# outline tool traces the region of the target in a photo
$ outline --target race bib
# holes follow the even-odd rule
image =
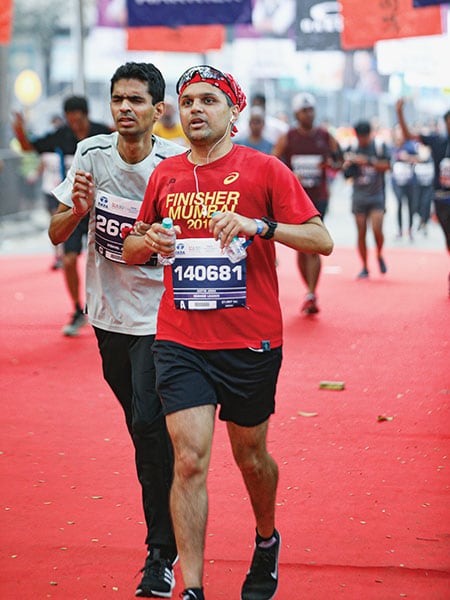
[[[129,228],[133,227],[141,205],[141,201],[119,197],[99,190],[96,195],[95,202],[95,248],[97,252],[109,260],[125,264],[122,258],[123,243],[122,232],[123,228]]]
[[[450,158],[443,158],[439,165],[439,174],[440,184],[445,188],[450,188]]]
[[[430,162],[425,163],[417,163],[414,168],[415,175],[418,183],[423,186],[427,186],[432,184],[434,179],[434,164]]]
[[[322,179],[322,171],[321,164],[323,159],[321,155],[293,155],[291,158],[291,167],[293,171],[299,179],[304,188],[311,188],[320,186]]]
[[[176,245],[176,259],[171,267],[175,307],[181,310],[211,310],[246,306],[246,260],[232,264],[220,247],[220,242],[210,238],[196,238],[194,239],[178,239]]]
[[[412,164],[405,162],[398,161],[393,164],[392,171],[393,178],[397,185],[404,185],[408,184],[411,180],[413,175],[413,171]]]
[[[356,180],[359,185],[366,185],[366,186],[374,184],[376,180],[377,176],[377,172],[374,166],[370,165],[360,165],[360,172],[356,179]]]

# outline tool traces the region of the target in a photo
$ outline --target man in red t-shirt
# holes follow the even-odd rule
[[[164,269],[165,291],[160,305],[154,350],[157,384],[174,449],[175,465],[171,497],[171,509],[184,584],[183,600],[203,600],[203,557],[207,516],[207,478],[216,409],[219,405],[219,419],[226,421],[233,454],[249,493],[256,522],[256,541],[252,564],[242,587],[241,600],[266,600],[274,596],[278,582],[279,533],[275,528],[275,500],[279,469],[265,447],[269,418],[275,409],[275,389],[282,358],[282,323],[275,263],[275,241],[305,252],[331,254],[333,243],[316,209],[291,171],[276,158],[232,142],[237,117],[246,104],[245,96],[233,77],[210,66],[203,65],[186,70],[177,83],[181,123],[190,143],[190,152],[162,162],[152,173],[134,231],[125,240],[123,257],[130,264],[145,263],[153,253],[169,255],[175,251],[175,261]],[[225,251],[237,235],[246,246],[247,256],[241,262],[231,263]],[[160,221],[165,217],[172,217],[177,231],[176,245],[165,233]]]
[[[336,171],[342,166],[343,154],[336,139],[324,128],[314,126],[315,114],[315,97],[308,93],[300,93],[295,96],[292,103],[293,111],[298,124],[280,138],[274,147],[272,153],[283,161],[293,171],[318,210],[323,220],[327,210],[330,193],[328,183],[329,170]],[[316,314],[319,310],[317,303],[316,289],[321,271],[321,261],[318,253],[307,253],[299,251],[297,255],[298,266],[302,277],[307,286],[308,291],[301,309],[306,315]]]

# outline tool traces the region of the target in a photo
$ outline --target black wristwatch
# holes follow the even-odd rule
[[[270,220],[266,217],[262,217],[262,221],[267,224],[268,228],[268,230],[265,234],[260,236],[261,238],[266,239],[271,239],[274,235],[275,230],[277,227],[278,223]]]

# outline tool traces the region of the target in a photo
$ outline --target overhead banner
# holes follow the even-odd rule
[[[128,27],[127,5],[126,0],[97,0],[98,15],[97,26],[102,27],[108,27],[125,28],[127,34],[126,38],[127,50],[134,51],[192,52],[203,53],[212,50],[219,50],[223,47],[226,37],[225,27],[221,25],[191,25],[175,27],[165,27],[161,26],[149,27],[145,26],[133,27]]]
[[[0,45],[6,45],[10,43],[11,39],[12,28],[13,12],[13,0],[2,0],[0,8]]]
[[[175,27],[185,25],[213,24],[228,25],[240,23],[251,23],[252,11],[251,0],[127,0],[128,16],[128,23],[130,27],[155,26]]]
[[[225,27],[218,25],[199,25],[195,26],[186,26],[174,28],[162,27],[127,27],[127,49],[132,51],[139,50],[157,51],[178,52],[190,52],[203,53],[212,50],[218,50],[222,48],[226,38],[226,34]]]
[[[341,36],[342,48],[346,50],[372,48],[376,41],[391,39],[443,34],[440,6],[425,7],[417,11],[412,5],[411,0],[396,0],[388,2],[380,1],[370,3],[370,10],[368,10],[367,3],[360,0],[341,0],[343,21],[343,30]]]
[[[442,4],[448,4],[450,0],[414,0],[413,2],[413,6],[415,7],[419,7],[432,6]]]
[[[343,26],[343,22],[341,12],[341,3],[337,1],[297,0],[296,5],[296,44],[297,50],[341,50],[341,44],[340,36]]]
[[[233,32],[234,38],[288,38],[294,40],[295,36],[295,27],[296,5],[297,0],[252,0],[252,20],[251,24],[238,24],[233,27]]]

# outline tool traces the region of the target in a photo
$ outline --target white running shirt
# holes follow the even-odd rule
[[[97,208],[91,210],[88,235],[86,263],[86,299],[89,321],[93,325],[104,330],[133,335],[150,335],[156,332],[156,316],[163,289],[163,271],[161,267],[138,265],[130,266],[118,261],[119,252],[117,248],[121,243],[118,224],[133,223],[145,193],[148,179],[154,169],[164,158],[186,152],[186,148],[154,135],[152,153],[138,164],[127,164],[120,156],[117,150],[118,132],[110,134],[93,136],[78,143],[73,163],[65,180],[52,191],[60,203],[73,207],[71,196],[75,171],[80,170],[92,173],[94,178]],[[105,248],[115,245],[116,252],[105,252]],[[102,233],[108,238],[99,243]],[[113,259],[104,257],[109,254]]]

